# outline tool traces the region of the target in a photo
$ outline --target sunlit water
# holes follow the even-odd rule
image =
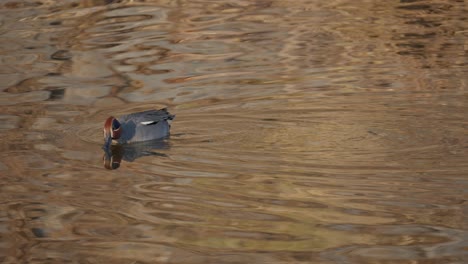
[[[467,237],[466,200],[468,164],[468,46],[467,5],[465,1],[304,1],[97,1],[10,1],[0,2],[0,151],[0,262],[9,263],[467,263]],[[102,126],[106,117],[166,106],[176,116],[170,138],[161,142],[115,148],[113,160],[121,160],[120,167],[110,171],[103,167]]]

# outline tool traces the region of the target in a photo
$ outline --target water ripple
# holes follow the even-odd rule
[[[465,5],[459,1],[442,2],[389,1],[377,4],[370,1],[297,1],[293,6],[285,1],[25,1],[1,2],[0,77],[1,132],[0,154],[0,260],[9,263],[332,263],[462,263],[466,246],[466,222],[464,214],[468,145],[467,92]],[[102,150],[102,125],[106,118],[165,106],[176,115],[169,138],[161,141],[114,148],[112,158],[120,165],[112,171],[102,168],[107,157]]]

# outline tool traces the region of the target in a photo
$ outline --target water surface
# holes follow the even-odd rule
[[[468,102],[467,5],[462,1],[294,1],[131,1],[27,1],[0,2],[0,238],[0,260],[4,263],[462,263],[467,259],[466,197],[468,164]],[[102,126],[106,117],[166,106],[176,116],[170,138],[154,144],[115,148],[113,161],[120,160],[120,167],[108,171],[103,165]]]

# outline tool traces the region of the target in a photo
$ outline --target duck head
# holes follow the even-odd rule
[[[110,144],[113,139],[116,140],[120,138],[121,132],[121,125],[119,121],[115,118],[111,116],[105,121],[103,132],[104,132],[104,138],[106,145]]]

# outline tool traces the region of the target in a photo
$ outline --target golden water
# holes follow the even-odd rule
[[[0,263],[453,263],[465,263],[467,244],[466,196],[468,165],[468,45],[467,4],[463,1],[366,1],[362,0],[298,1],[239,0],[117,1],[19,1],[0,1]],[[116,171],[103,168],[102,127],[105,117],[166,106],[176,117],[169,140],[150,146],[129,146],[115,151],[123,160]]]

